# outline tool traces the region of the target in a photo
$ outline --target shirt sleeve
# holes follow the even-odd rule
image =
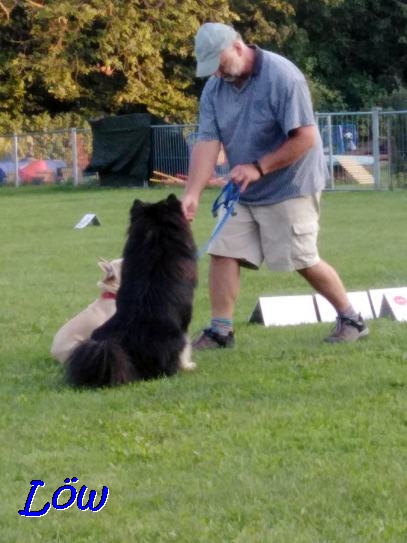
[[[286,89],[286,91],[280,101],[279,114],[279,122],[286,136],[292,130],[304,126],[314,125],[315,122],[311,98],[308,85],[305,79],[294,79]]]
[[[206,141],[220,140],[220,135],[215,113],[214,104],[210,97],[211,93],[209,89],[211,82],[209,79],[203,90],[200,101],[199,114],[199,126],[197,140]]]

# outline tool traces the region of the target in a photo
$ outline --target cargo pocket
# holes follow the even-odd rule
[[[318,258],[317,241],[319,226],[318,222],[312,221],[314,222],[302,223],[294,223],[292,227],[292,252],[291,256],[297,267],[302,266],[306,267],[314,264]]]

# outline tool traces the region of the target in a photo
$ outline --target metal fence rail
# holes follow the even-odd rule
[[[378,107],[366,112],[342,112],[316,113],[316,121],[320,132],[329,171],[327,190],[361,190],[407,188],[407,111],[381,111]],[[92,133],[90,129],[73,129],[39,133],[6,135],[0,137],[0,186],[5,184],[14,185],[48,183],[72,183],[76,185],[89,182],[98,182],[97,174],[87,175],[86,167],[90,162],[92,154]],[[166,179],[182,183],[186,178],[191,149],[196,137],[197,124],[183,125],[155,125],[151,127],[151,179],[161,182]],[[222,150],[214,172],[213,182],[222,181],[228,175],[228,165]]]

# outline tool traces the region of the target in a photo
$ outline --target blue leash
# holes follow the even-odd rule
[[[198,251],[197,255],[199,259],[212,242],[218,235],[220,231],[231,215],[235,215],[234,208],[235,204],[239,201],[240,195],[240,186],[231,181],[228,181],[214,202],[211,211],[213,217],[217,217],[219,208],[223,207],[226,211],[222,218],[215,227],[208,242]]]

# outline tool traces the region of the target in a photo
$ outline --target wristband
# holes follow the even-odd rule
[[[258,161],[259,160],[256,160],[252,162],[252,164],[257,170],[260,174],[260,176],[264,176],[264,173]]]

